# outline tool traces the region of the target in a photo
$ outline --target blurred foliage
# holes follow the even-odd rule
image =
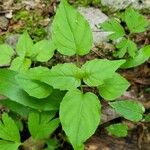
[[[30,11],[24,10],[20,10],[18,11],[17,11],[13,17],[13,22],[19,22],[20,24],[20,26],[17,31],[16,29],[14,32],[17,33],[21,33],[26,30],[29,32],[33,39],[35,39],[35,41],[38,41],[42,39],[46,36],[47,36],[47,33],[42,23],[43,23],[44,18],[40,13],[39,11]]]

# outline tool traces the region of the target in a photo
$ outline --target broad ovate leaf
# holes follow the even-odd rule
[[[37,80],[33,80],[28,77],[24,74],[20,74],[16,76],[16,79],[20,87],[24,90],[31,96],[41,99],[41,98],[45,98],[49,96],[52,92],[53,88],[52,90],[52,87],[44,83]]]
[[[0,66],[6,65],[10,63],[11,59],[11,58],[14,54],[14,50],[8,45],[7,44],[3,44],[1,45],[0,46]]]
[[[143,51],[144,53],[147,57],[150,57],[150,45],[148,45],[146,46],[145,47]]]
[[[31,63],[31,59],[27,58],[20,57],[16,57],[12,62],[10,68],[12,70],[19,72],[25,72],[30,68],[32,61]]]
[[[31,135],[34,140],[38,140],[48,138],[50,134],[52,134],[57,127],[58,127],[59,123],[59,119],[55,118],[57,119],[51,119],[54,117],[55,113],[50,113],[52,114],[47,113],[43,113],[33,112],[29,114],[28,123],[28,127]]]
[[[15,112],[15,113],[20,115],[21,117],[26,118],[27,118],[27,117],[30,112],[35,111],[35,110],[25,106],[16,102],[9,99],[6,99],[2,100],[1,98],[0,103],[1,104],[13,112]]]
[[[99,93],[104,99],[109,100],[113,100],[119,97],[127,90],[130,85],[130,83],[123,77],[119,74],[115,73],[113,77],[108,79],[104,80],[104,83],[98,87],[99,91]]]
[[[24,32],[20,37],[17,43],[16,47],[16,51],[19,56],[24,58],[25,56],[29,56],[30,57],[32,53],[33,42],[31,38],[28,33],[29,32]]]
[[[16,124],[12,118],[7,115],[9,114],[4,113],[2,116],[2,121],[0,121],[0,138],[4,140],[10,141],[18,143],[20,143],[20,136],[19,129],[18,129]]]
[[[120,100],[122,101],[111,102],[109,103],[116,111],[118,113],[125,118],[131,121],[137,122],[141,120],[142,120],[144,111],[145,111],[144,107],[141,103],[133,101],[127,100]]]
[[[107,21],[106,21],[100,25],[103,29],[103,30],[108,31],[112,32],[111,33],[108,37],[110,38],[108,39],[115,40],[119,38],[124,36],[125,34],[125,33],[124,29],[116,19],[111,19]]]
[[[69,139],[75,150],[79,150],[79,149],[83,150],[83,143],[94,133],[100,122],[101,114],[100,109],[101,111],[101,106],[99,100],[95,94],[89,92],[84,94],[80,91],[76,89],[77,90],[70,91],[69,90],[63,99],[60,106],[60,118],[62,126],[65,132]]]
[[[20,143],[10,142],[11,141],[0,140],[0,150],[18,150],[19,144],[20,146]]]
[[[21,89],[16,80],[16,76],[18,73],[14,71],[7,69],[0,69],[0,94],[5,96],[14,102],[18,103],[31,108],[43,111],[52,111],[57,110],[59,109],[59,105],[65,93],[58,90],[53,90],[50,96],[46,97],[48,98],[40,99],[40,101],[36,98],[29,96],[25,91]]]
[[[149,57],[148,53],[150,50],[150,45],[147,45],[145,46],[141,49],[139,51],[137,55],[133,58],[128,58],[125,63],[120,67],[122,68],[130,68],[135,67],[142,64],[149,59],[150,55]]]
[[[128,126],[124,124],[120,123],[116,123],[118,124],[113,124],[107,127],[106,129],[109,133],[109,134],[119,137],[123,137],[127,136],[128,132]]]
[[[80,13],[71,6],[68,4],[66,0],[61,0],[61,2],[58,9],[57,10],[56,15],[53,22],[52,29],[53,36],[52,36],[57,48],[60,53],[66,55],[70,56],[75,54],[82,55],[89,53],[90,49],[91,49],[93,40],[92,39],[92,32],[88,23]]]
[[[127,10],[126,8],[125,15],[125,21],[131,33],[139,33],[145,31],[147,26],[148,26],[149,23],[147,19],[137,11],[132,8],[128,8]]]
[[[31,68],[25,73],[27,77],[28,77],[33,80],[37,80],[42,81],[43,79],[48,77],[50,72],[50,70],[46,67],[39,66],[37,67]]]
[[[79,87],[81,83],[81,71],[75,64],[71,63],[66,63],[64,64],[59,64],[55,66],[53,66],[51,70],[43,68],[44,67],[39,67],[31,69],[30,70],[27,74],[29,74],[31,78],[40,80],[40,81],[50,85],[54,87],[56,89],[64,90],[68,90]],[[36,74],[38,75],[35,75]]]
[[[55,46],[53,42],[48,40],[43,40],[41,41],[40,41],[35,44],[34,45],[32,49],[32,56],[31,56],[33,60],[35,60],[41,62],[45,62],[52,58],[54,54],[55,48]]]
[[[95,60],[88,61],[82,66],[82,70],[84,73],[83,80],[87,85],[92,86],[98,86],[103,84],[105,82],[103,81],[109,78],[112,78],[116,70],[124,63],[125,63],[125,60],[115,60],[113,61],[105,59],[93,59]]]
[[[123,38],[117,45],[116,47],[118,48],[118,51],[116,51],[115,56],[119,56],[117,57],[122,58],[126,53],[127,51],[130,57],[134,57],[136,55],[137,51],[137,47],[135,43],[129,39]]]

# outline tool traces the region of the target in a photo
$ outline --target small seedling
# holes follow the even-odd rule
[[[118,44],[116,44],[117,51],[115,51],[114,56],[120,58],[126,58],[126,63],[122,65],[122,68],[129,68],[134,67],[141,64],[147,60],[148,60],[149,57],[150,56],[145,54],[145,49],[149,49],[150,52],[150,45],[147,45],[142,48],[139,50],[138,51],[137,45],[133,40],[132,36],[139,33],[144,32],[147,30],[149,23],[149,21],[142,15],[137,11],[136,11],[132,8],[127,8],[125,12],[122,15],[121,20],[114,18],[108,20],[100,25],[103,30],[111,32],[108,38]],[[126,24],[126,26],[122,26],[121,24],[122,22]]]
[[[107,130],[109,134],[119,137],[123,137],[127,136],[128,133],[128,129],[127,125],[120,123],[116,124],[113,124],[107,127],[106,130]]]
[[[7,113],[4,113],[2,116],[2,120],[0,123],[0,139],[1,137],[0,144],[0,149],[5,150],[17,150],[19,146],[21,146],[25,148],[37,149],[36,147],[41,144],[42,145],[46,144],[48,140],[47,140],[48,138],[58,126],[59,124],[59,119],[51,119],[54,117],[55,113],[51,113],[51,114],[33,112],[29,114],[28,123],[28,128],[31,136],[29,137],[30,141],[30,142],[27,141],[21,142],[21,138],[20,136],[19,129],[17,126],[17,122],[15,121],[10,117],[9,117]],[[39,142],[40,141],[42,142]]]

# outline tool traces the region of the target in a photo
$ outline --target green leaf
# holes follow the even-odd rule
[[[125,61],[126,60],[115,60],[113,61],[105,59],[93,59],[95,60],[88,61],[83,65],[81,69],[84,71],[84,75],[83,79],[86,84],[90,86],[98,86],[103,84],[105,82],[103,81],[109,78],[112,78],[115,72]]]
[[[104,99],[109,100],[113,100],[119,97],[127,90],[130,85],[130,83],[124,78],[120,75],[116,73],[115,73],[113,77],[105,80],[104,83],[105,84],[103,84],[98,87],[99,91],[99,93]]]
[[[33,80],[37,80],[42,81],[43,78],[47,78],[49,76],[50,70],[46,67],[39,66],[37,67],[31,68],[26,72],[25,73],[26,76]]]
[[[19,57],[15,58],[12,62],[11,67],[10,65],[10,69],[18,72],[23,72],[27,71],[30,67],[32,62],[31,61],[29,58],[24,58]]]
[[[150,45],[146,45],[148,46],[145,46],[143,51],[146,56],[150,57]]]
[[[137,47],[135,43],[129,39],[127,39],[123,38],[116,46],[119,50],[115,53],[115,56],[119,56],[117,57],[122,58],[126,53],[127,51],[130,57],[134,57],[135,56],[137,51]]]
[[[17,119],[17,117],[15,121],[18,128],[20,132],[22,132],[24,128],[24,127],[23,123],[21,119]],[[21,115],[21,117],[22,117],[22,116]]]
[[[60,118],[62,126],[65,132],[69,139],[75,150],[79,150],[79,149],[83,150],[83,142],[84,142],[94,133],[100,122],[101,115],[100,110],[101,112],[101,106],[99,100],[95,94],[89,92],[85,94],[84,94],[80,91],[76,89],[77,90],[70,91],[69,90],[63,99],[60,106]]]
[[[18,150],[18,148],[20,144],[18,143],[12,142],[1,140],[0,141],[0,150]]]
[[[127,136],[128,132],[128,128],[127,125],[120,123],[116,123],[118,124],[113,124],[109,126],[106,128],[109,133],[110,134],[114,135],[118,137],[123,137]]]
[[[119,38],[124,36],[125,34],[125,32],[123,28],[120,24],[116,19],[111,19],[107,21],[106,21],[100,25],[103,29],[103,30],[112,32],[108,37],[110,38],[108,39],[115,40]]]
[[[47,111],[58,110],[60,102],[62,99],[65,93],[58,90],[53,90],[52,94],[46,98],[40,100],[30,96],[23,90],[20,88],[15,78],[17,74],[17,73],[11,70],[5,69],[0,69],[0,94],[1,94],[7,97],[11,100],[18,103],[31,108],[40,110]]]
[[[111,102],[109,103],[116,111],[118,113],[124,117],[125,118],[131,121],[137,122],[141,120],[143,118],[143,114],[145,110],[143,105],[140,103],[133,101],[127,100],[123,100],[121,101]]]
[[[148,26],[149,22],[148,21],[143,15],[139,14],[139,12],[134,10],[133,8],[128,8],[127,10],[126,8],[125,15],[125,21],[131,33],[139,33],[145,31],[147,26]]]
[[[23,58],[26,56],[31,56],[32,52],[33,42],[28,33],[26,32],[24,32],[19,39],[16,46],[16,51],[19,56]]]
[[[1,45],[0,46],[0,66],[2,66],[10,63],[11,59],[11,57],[14,55],[14,51],[9,45],[3,44]]]
[[[150,45],[146,45],[148,46],[145,46],[141,49],[139,51],[137,55],[133,58],[128,58],[127,61],[120,67],[125,69],[127,68],[130,68],[135,67],[142,64],[149,59],[149,55],[147,55],[147,53],[150,49]]]
[[[75,64],[71,63],[67,63],[63,64],[59,64],[55,66],[54,65],[50,71],[48,68],[42,67],[37,67],[30,69],[27,73],[26,71],[26,75],[30,77],[31,79],[38,80],[52,86],[56,89],[65,90],[69,90],[80,86],[81,82],[82,74],[81,69],[78,68]]]
[[[58,140],[53,138],[54,139],[48,139],[47,143],[45,144],[47,144],[47,148],[43,149],[44,150],[56,150],[58,148],[60,144],[58,143],[59,141]]]
[[[25,118],[27,118],[27,117],[29,113],[30,112],[35,111],[35,110],[25,106],[21,104],[15,102],[9,99],[3,99],[5,100],[0,100],[0,104],[1,104],[6,107],[10,109],[8,110],[12,110],[11,111],[16,113],[20,115]]]
[[[70,56],[75,54],[82,55],[88,54],[92,46],[92,41],[93,43],[92,36],[92,32],[88,23],[78,11],[68,4],[66,0],[62,0],[57,10],[56,15],[53,22],[52,29],[53,36],[52,36],[59,52],[62,54]]]
[[[41,99],[41,98],[45,98],[49,96],[52,92],[53,88],[52,90],[52,87],[46,84],[36,80],[31,80],[28,76],[27,78],[26,74],[20,74],[16,76],[17,81],[20,87],[24,90],[31,96]]]
[[[8,114],[4,113],[2,116],[2,121],[0,121],[0,138],[4,140],[11,141],[18,143],[20,143],[20,138],[19,129],[18,129],[16,124],[15,124],[14,120],[11,120],[13,119],[9,117]]]
[[[144,119],[145,122],[150,122],[150,113],[146,115]]]
[[[47,40],[43,40],[41,41],[40,41],[35,44],[34,45],[32,49],[32,56],[31,56],[33,60],[35,60],[41,62],[45,62],[52,58],[54,54],[55,48],[55,46],[53,42]]]
[[[59,119],[53,119],[52,121],[53,116],[54,118],[55,113],[50,114],[44,113],[31,113],[29,114],[28,123],[28,127],[32,137],[34,140],[38,140],[48,138],[48,136],[54,132],[58,126],[59,124]]]
[[[64,90],[68,90],[79,87],[81,83],[80,76],[81,70],[74,64],[70,63],[66,63],[64,64],[59,64],[53,67],[52,68],[49,73],[47,77],[43,78],[42,77],[42,81],[52,86],[56,89]]]

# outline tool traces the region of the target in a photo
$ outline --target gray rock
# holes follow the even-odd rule
[[[133,7],[137,9],[146,9],[150,10],[150,0],[133,0],[134,2],[132,4]]]
[[[150,9],[150,0],[101,0],[102,5],[109,7],[115,10],[125,9],[126,7],[131,6],[135,8],[136,9]]]
[[[109,106],[107,106],[102,109],[102,113],[101,124],[108,122],[121,116],[118,114],[117,113],[114,109]]]
[[[15,35],[8,36],[5,41],[5,43],[6,43],[11,46],[11,47],[15,49],[16,47],[16,45],[20,36],[19,34],[13,34]]]
[[[3,30],[7,30],[9,22],[9,21],[6,17],[2,16],[0,16],[0,29]]]
[[[86,18],[90,25],[93,33],[94,44],[96,44],[96,45],[107,40],[108,32],[104,32],[98,28],[99,24],[102,23],[108,19],[108,17],[103,13],[102,13],[100,9],[98,9],[91,7],[86,8],[84,7],[79,7],[78,9],[81,14]]]

